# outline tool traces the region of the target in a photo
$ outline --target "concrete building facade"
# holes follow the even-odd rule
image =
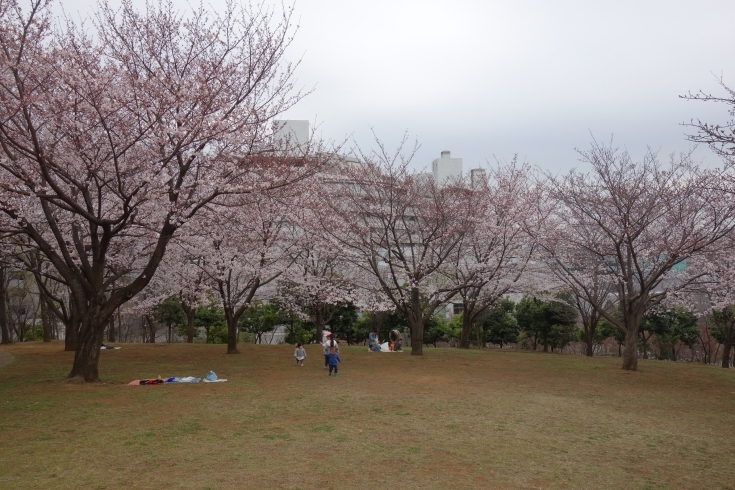
[[[308,120],[276,120],[275,140],[282,145],[287,145],[293,147],[304,147],[308,144],[310,137],[310,125]]]
[[[450,151],[441,151],[441,158],[435,159],[432,163],[432,170],[436,184],[442,184],[449,180],[457,180],[462,178],[463,172],[461,158],[452,158]]]

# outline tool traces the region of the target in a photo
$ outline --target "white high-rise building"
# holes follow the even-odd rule
[[[287,144],[291,147],[306,147],[310,138],[310,125],[308,120],[279,120],[275,122],[277,126],[275,134],[275,139],[283,144]]]
[[[471,185],[475,185],[484,180],[486,176],[486,171],[482,168],[470,169],[470,177]]]
[[[441,158],[435,159],[432,163],[432,169],[435,181],[438,184],[442,184],[449,180],[458,180],[462,178],[463,172],[461,158],[451,158],[451,154],[450,151],[441,151]]]

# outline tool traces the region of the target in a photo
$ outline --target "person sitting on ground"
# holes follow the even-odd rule
[[[376,328],[374,328],[370,333],[368,339],[368,351],[372,351],[373,350],[375,345],[379,343],[378,340],[378,333]]]
[[[303,362],[306,356],[306,352],[304,348],[302,343],[298,343],[294,353],[296,360],[297,365],[304,366]]]
[[[339,346],[338,342],[334,338],[331,332],[328,332],[324,335],[328,338],[323,345],[323,351],[325,358],[324,369],[328,369],[329,357],[330,353],[332,349],[336,349],[336,352],[339,353]]]
[[[389,334],[389,338],[392,346],[391,351],[400,351],[402,344],[402,336],[399,331],[394,329]]]

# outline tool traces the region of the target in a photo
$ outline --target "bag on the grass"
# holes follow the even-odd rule
[[[205,377],[206,380],[209,381],[216,381],[218,378],[215,372],[213,371],[209,371]]]

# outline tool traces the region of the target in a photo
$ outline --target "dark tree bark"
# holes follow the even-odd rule
[[[637,325],[633,326],[630,326],[628,331],[626,333],[625,342],[625,348],[623,352],[623,361],[622,370],[637,370],[638,352],[637,346],[638,340],[637,329]]]
[[[321,309],[317,307],[315,310],[315,323],[316,329],[315,338],[316,342],[321,343],[323,338],[323,321]]]
[[[80,332],[84,334],[79,336],[77,343],[74,362],[71,373],[76,375],[69,377],[72,382],[88,382],[99,381],[98,363],[101,347],[103,340],[104,329],[95,328],[95,324],[98,324],[99,320],[91,318],[81,324]]]
[[[220,281],[218,285],[219,292],[224,304],[228,305],[223,308],[225,313],[228,331],[227,354],[236,354],[240,352],[237,349],[237,325],[240,319],[250,305],[255,294],[261,285],[266,284],[277,277],[277,275],[265,282],[261,282],[259,278],[254,278],[247,288],[242,289],[240,297],[245,296],[240,306],[235,307],[235,302],[231,298],[230,293],[233,289],[231,285],[228,281]]]
[[[194,324],[196,310],[196,306],[189,306],[187,302],[181,301],[181,305],[186,315],[187,319],[187,343],[193,343],[195,331]]]
[[[591,357],[594,355],[594,348],[593,335],[588,332],[585,337],[586,351],[586,356]]]
[[[411,355],[423,355],[423,322],[409,322],[412,334],[411,335],[411,344],[412,350]]]
[[[227,322],[228,334],[227,350],[227,354],[236,354],[240,352],[237,349],[237,323],[241,315],[237,315],[237,316],[226,308],[225,310],[225,314]]]
[[[723,347],[723,353],[721,367],[724,368],[730,368],[730,357],[732,346],[732,335],[728,335],[725,340]]]
[[[0,265],[0,333],[1,335],[0,344],[12,344],[12,339],[8,323],[7,310],[6,306],[7,304],[6,281],[6,268],[4,265]]]
[[[42,323],[43,335],[43,342],[50,342],[52,339],[52,330],[47,307],[47,302],[43,290],[39,290],[39,297],[40,311]]]
[[[150,343],[156,343],[156,326],[152,319],[149,316],[148,320],[150,331],[150,338],[149,336]]]
[[[469,349],[470,341],[470,336],[472,324],[471,320],[468,314],[464,312],[462,320],[462,330],[460,335],[459,348],[465,349]]]
[[[411,289],[411,308],[406,311],[411,314],[406,315],[408,319],[411,330],[411,334],[412,350],[411,355],[423,355],[423,335],[424,331],[425,315],[422,309],[422,302],[420,296],[420,291],[416,286]]]
[[[69,315],[67,319],[61,318],[65,326],[65,351],[76,351],[79,326],[79,316],[75,305],[73,301],[70,301]]]
[[[110,317],[110,319],[108,329],[108,339],[107,337],[108,342],[116,342],[115,320],[115,319],[114,315]]]

